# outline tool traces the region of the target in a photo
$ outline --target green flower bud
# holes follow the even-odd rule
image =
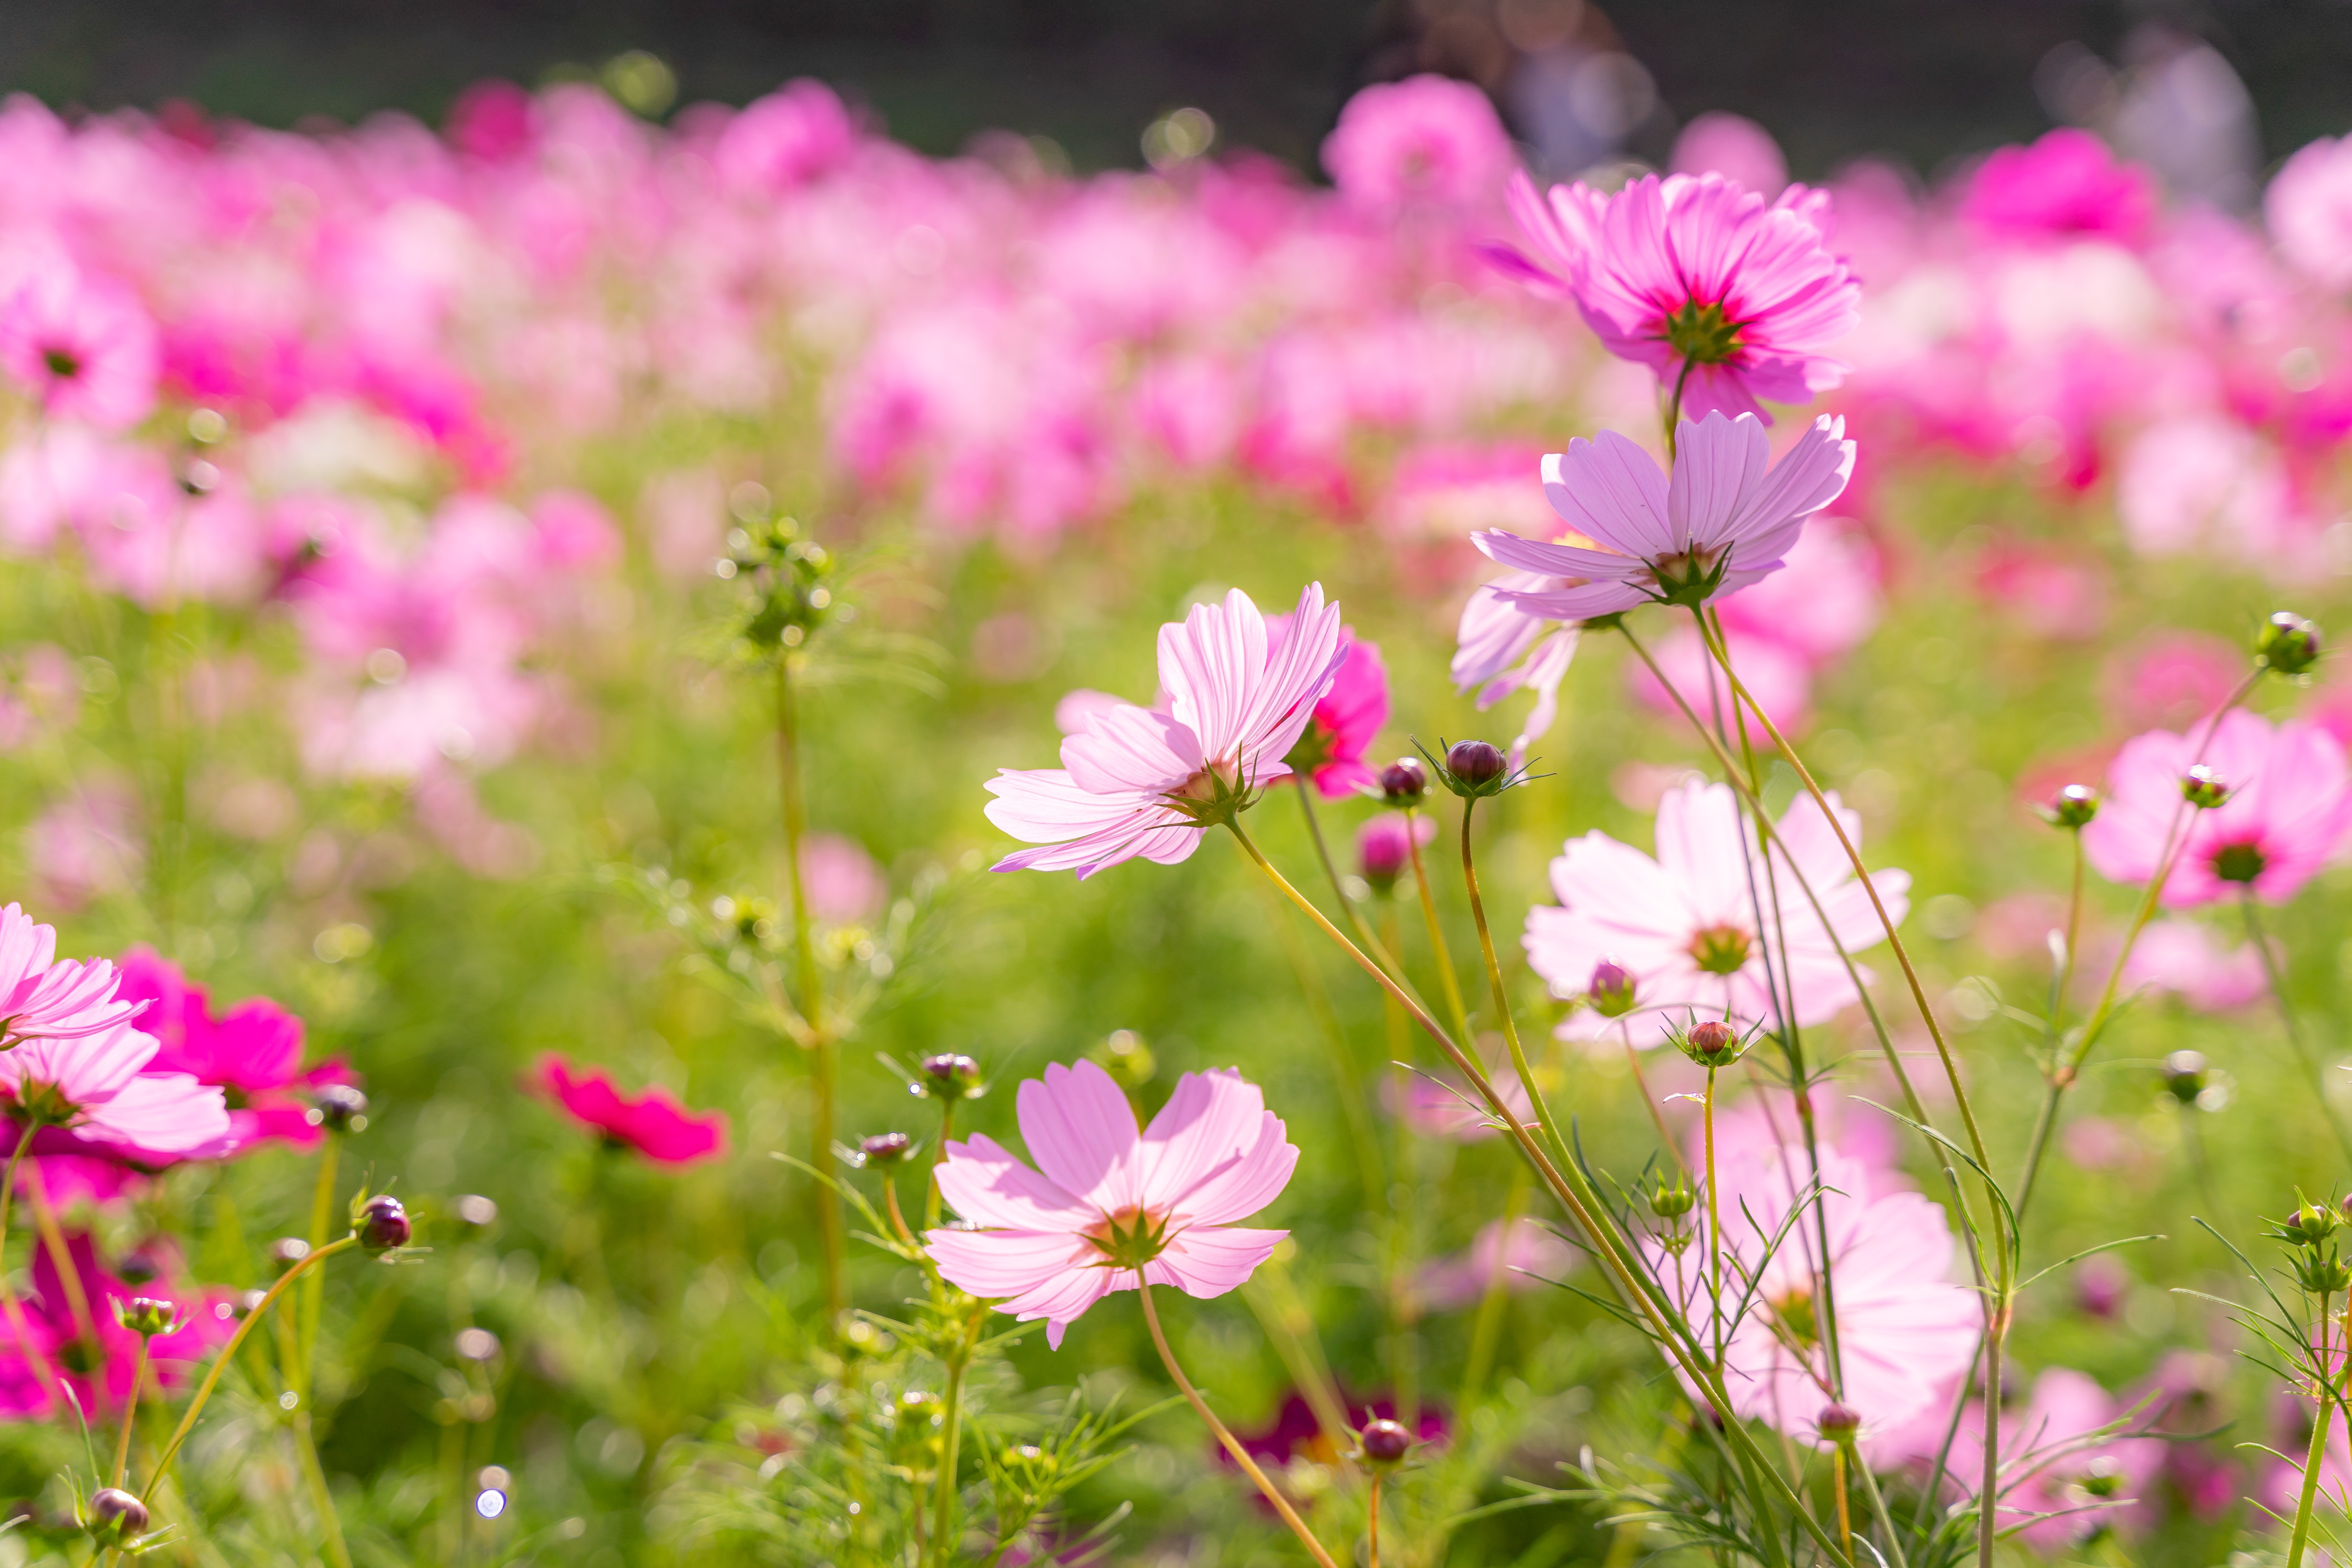
[[[2063,830],[2077,830],[2088,825],[2096,816],[2103,803],[2099,793],[2091,786],[2077,784],[2063,786],[2040,812],[2046,821]]]
[[[2215,809],[2224,804],[2232,793],[2230,785],[2210,766],[2199,764],[2189,769],[2182,778],[2180,787],[2183,798],[2199,810]]]
[[[2260,666],[2283,677],[2298,678],[2306,674],[2319,659],[2322,644],[2321,633],[2314,622],[2284,611],[2270,616],[2255,638],[2255,656]]]

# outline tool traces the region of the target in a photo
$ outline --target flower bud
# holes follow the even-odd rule
[[[1692,1026],[1681,1035],[1678,1043],[1692,1060],[1704,1067],[1721,1067],[1736,1060],[1740,1051],[1738,1034],[1726,1023],[1708,1019]]]
[[[1359,868],[1363,878],[1374,892],[1388,896],[1412,858],[1414,820],[1399,814],[1381,814],[1365,821],[1358,834]]]
[[[2191,805],[2200,810],[2215,809],[2225,803],[2231,792],[2231,788],[2214,769],[2205,764],[2199,764],[2189,768],[2182,777],[2180,788],[2183,798]]]
[[[2314,622],[2284,611],[2273,614],[2264,622],[2254,641],[2258,663],[2273,672],[2290,679],[2305,675],[2317,661],[2322,647],[2321,632]]]
[[[97,1490],[89,1500],[88,1531],[102,1546],[118,1546],[144,1534],[150,1526],[149,1510],[135,1495],[111,1487]]]
[[[2294,1255],[2293,1272],[2303,1289],[2315,1295],[2331,1296],[2343,1295],[2352,1289],[2352,1270],[2336,1255],[2332,1248],[2325,1252],[2308,1252]]]
[[[299,1237],[285,1237],[273,1242],[268,1248],[268,1257],[281,1269],[289,1268],[306,1258],[312,1248],[307,1241]]]
[[[950,1053],[941,1053],[925,1057],[917,1064],[920,1080],[919,1091],[926,1096],[952,1100],[976,1098],[984,1090],[979,1064],[971,1056]]]
[[[2041,814],[2052,825],[2064,830],[2077,830],[2088,825],[2096,816],[2103,803],[2099,793],[2090,785],[2075,784],[2067,785],[2058,791],[2048,805],[2040,808]]]
[[[1365,1464],[1375,1470],[1389,1470],[1402,1463],[1413,1447],[1414,1439],[1410,1430],[1401,1423],[1391,1419],[1374,1419],[1365,1426],[1360,1437],[1360,1454]]]
[[[856,1151],[862,1164],[872,1166],[892,1166],[904,1162],[914,1151],[914,1142],[909,1135],[902,1131],[891,1131],[869,1136],[861,1141]]]
[[[114,1310],[120,1324],[146,1340],[174,1331],[179,1325],[178,1310],[173,1302],[139,1296],[126,1301],[117,1300]]]
[[[1654,1214],[1662,1219],[1675,1220],[1691,1212],[1696,1205],[1696,1196],[1686,1181],[1679,1176],[1671,1179],[1662,1176],[1645,1193],[1646,1203]]]
[[[362,1247],[372,1255],[379,1255],[408,1245],[412,1233],[411,1223],[401,1202],[389,1194],[379,1194],[367,1200],[360,1211],[356,1227]]]
[[[1509,783],[1510,770],[1503,752],[1484,741],[1465,741],[1454,743],[1446,752],[1444,767],[1444,780],[1454,793],[1468,800],[1500,793]]]
[[[2183,1105],[2193,1105],[2208,1085],[2207,1062],[2202,1054],[2192,1050],[2179,1050],[2167,1057],[2161,1068],[2164,1089]]]
[[[1620,1018],[1633,1010],[1636,1000],[1636,983],[1633,975],[1614,962],[1605,960],[1596,965],[1588,983],[1587,1002],[1602,1017]]]
[[[312,1094],[312,1105],[304,1119],[310,1124],[336,1133],[364,1130],[367,1124],[368,1098],[362,1090],[351,1085],[329,1084],[319,1087]]]
[[[1825,1439],[1842,1445],[1852,1441],[1861,1424],[1860,1414],[1841,1404],[1832,1402],[1822,1408],[1816,1416],[1816,1428]]]
[[[2330,1205],[2315,1205],[2307,1203],[2279,1223],[2274,1238],[2292,1246],[2315,1247],[2324,1244],[2335,1234],[2340,1223],[2336,1211]]]
[[[1383,800],[1391,806],[1403,807],[1417,805],[1427,795],[1430,785],[1429,773],[1418,758],[1403,757],[1383,768],[1379,776],[1379,785]]]

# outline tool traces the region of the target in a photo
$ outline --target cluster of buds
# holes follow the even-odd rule
[[[718,561],[715,573],[723,579],[744,581],[749,589],[740,630],[744,641],[761,654],[770,656],[802,647],[830,617],[847,618],[849,611],[838,605],[832,582],[836,560],[822,544],[801,538],[798,523],[792,518],[765,516],[764,493],[757,505],[738,506],[741,525],[730,531],[727,540],[730,554]]]
[[[1653,1178],[1642,1190],[1645,1205],[1661,1224],[1657,1237],[1669,1251],[1678,1255],[1693,1237],[1685,1222],[1696,1207],[1698,1197],[1686,1174],[1678,1170],[1671,1174],[1662,1173]]]
[[[2290,679],[2304,679],[2319,659],[2322,647],[2321,632],[2314,622],[2283,610],[2269,616],[2256,635],[2254,650],[2258,667]]]
[[[2298,1208],[2273,1226],[2268,1234],[2288,1251],[2290,1268],[2304,1289],[2321,1298],[2352,1291],[2352,1268],[2344,1262],[2335,1237],[2347,1225],[2347,1214],[2333,1204],[2315,1204],[2298,1189]]]

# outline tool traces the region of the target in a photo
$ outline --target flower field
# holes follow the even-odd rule
[[[1538,184],[1476,88],[1420,76],[1350,100],[1310,181],[1177,110],[1148,133],[1151,172],[1079,175],[1011,132],[927,159],[813,81],[651,122],[590,85],[469,89],[447,119],[281,133],[173,110],[63,121],[26,98],[0,106],[0,1564],[2320,1564],[2352,1551],[2352,690],[2334,650],[2352,599],[2352,139],[2293,153],[2242,216],[2180,203],[2084,130],[1985,152],[1934,183],[1868,160],[1802,186],[1760,129],[1718,116],[1670,168]]]

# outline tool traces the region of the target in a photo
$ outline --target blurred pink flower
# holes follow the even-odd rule
[[[1769,200],[1777,197],[1789,183],[1785,159],[1776,141],[1761,125],[1740,115],[1717,110],[1697,115],[1677,134],[1670,158],[1671,173],[1684,175],[1720,174]]]
[[[44,902],[69,912],[80,909],[98,897],[129,890],[145,868],[145,849],[137,801],[127,786],[101,779],[46,808],[26,829],[27,868]]]
[[[1597,963],[1614,962],[1635,977],[1636,1010],[1622,1020],[1637,1046],[1651,1047],[1698,1017],[1727,1018],[1743,1026],[1774,1020],[1755,900],[1779,889],[1778,920],[1759,922],[1787,952],[1772,955],[1772,982],[1793,992],[1795,1022],[1805,1026],[1824,1023],[1858,995],[1836,948],[1860,952],[1884,940],[1884,931],[1825,816],[1807,795],[1794,800],[1775,827],[1788,852],[1775,848],[1768,880],[1765,858],[1730,786],[1694,781],[1666,794],[1657,807],[1655,860],[1597,830],[1570,841],[1550,868],[1551,887],[1560,904],[1530,910],[1523,942],[1532,967],[1562,1000],[1582,994]],[[1562,1039],[1612,1037],[1621,1023],[1579,1008],[1559,1026]],[[1907,909],[1908,874],[1879,869],[1873,879],[1892,916],[1899,921]],[[1831,920],[1836,942],[1797,886],[1790,854]],[[1830,795],[1849,838],[1859,844],[1861,819]]]
[[[1762,401],[1801,405],[1842,384],[1846,367],[1826,350],[1855,325],[1861,288],[1822,240],[1827,196],[1792,185],[1774,203],[1718,174],[1645,176],[1608,195],[1585,185],[1554,186],[1546,197],[1522,174],[1508,187],[1511,209],[1537,256],[1498,250],[1495,256],[1525,281],[1565,288],[1611,353],[1651,367],[1665,384],[1682,377],[1683,413],[1763,414]]]
[[[820,921],[837,926],[852,925],[869,920],[887,902],[889,886],[871,856],[856,842],[831,834],[814,834],[802,841],[801,869],[804,890],[813,915]]]
[[[631,1148],[656,1163],[683,1167],[723,1153],[728,1124],[723,1112],[693,1113],[659,1088],[632,1099],[622,1094],[609,1075],[598,1070],[582,1070],[558,1054],[543,1055],[525,1079],[525,1087],[548,1097],[576,1121],[599,1133],[611,1145]]]
[[[1782,569],[1744,588],[1719,597],[1715,606],[1728,631],[1776,644],[1817,668],[1843,657],[1866,639],[1877,626],[1883,610],[1878,554],[1861,530],[1832,517],[1813,518],[1785,555]]]
[[[1320,584],[1309,584],[1298,599],[1292,635],[1272,649],[1264,617],[1245,594],[1234,588],[1220,604],[1195,605],[1184,622],[1163,625],[1159,640],[1159,677],[1170,701],[1166,713],[1121,703],[1096,713],[1087,728],[1064,739],[1062,770],[1000,770],[986,813],[1001,830],[1045,847],[1016,852],[997,863],[996,869],[1074,869],[1081,879],[1138,856],[1168,865],[1189,858],[1213,819],[1201,814],[1222,793],[1243,796],[1288,775],[1285,762],[1334,680],[1343,656],[1339,606],[1324,605]]]
[[[711,152],[720,179],[737,192],[769,196],[791,190],[845,164],[856,151],[857,132],[837,93],[822,82],[802,77],[748,104],[729,121]]]
[[[2285,902],[2325,866],[2352,826],[2352,773],[2343,747],[2323,729],[2303,721],[2271,721],[2242,709],[2225,714],[2200,752],[2202,760],[2232,793],[2220,807],[2202,811],[2183,805],[2180,783],[2197,760],[2207,726],[2200,722],[2187,735],[2159,730],[2145,733],[2124,744],[2109,772],[2105,803],[2082,836],[2090,864],[2112,882],[2143,883],[2157,872],[2176,822],[2182,838],[2162,899],[2168,908],[2190,908],[2246,890],[2268,902]]]
[[[2154,921],[2141,932],[2125,966],[2123,983],[2127,987],[2171,991],[2198,1011],[2219,1013],[2248,1005],[2264,996],[2268,984],[2261,953],[2249,942],[2226,950],[2210,928],[2190,920],[2174,919]]]
[[[1545,492],[1563,522],[1590,544],[1553,543],[1489,530],[1472,536],[1476,546],[1498,565],[1565,580],[1566,587],[1497,590],[1504,598],[1553,620],[1580,620],[1627,610],[1651,601],[1692,605],[1746,587],[1781,567],[1809,518],[1838,497],[1852,472],[1855,450],[1840,418],[1820,417],[1776,464],[1770,458],[1769,437],[1757,418],[1709,413],[1702,421],[1683,421],[1670,479],[1641,447],[1615,431],[1602,430],[1596,441],[1572,439],[1566,452],[1545,458]]]
[[[2060,127],[2028,146],[2001,147],[1986,158],[1969,183],[1959,207],[1964,219],[1987,235],[2006,239],[2099,238],[2132,247],[2145,239],[2156,216],[2156,183],[2143,168],[2119,162],[2097,136],[2079,129]]]
[[[1505,1134],[1489,1106],[1474,1089],[1447,1079],[1417,1073],[1384,1082],[1383,1098],[1397,1116],[1417,1134],[1467,1143],[1483,1142]],[[1486,1074],[1507,1110],[1525,1125],[1533,1125],[1538,1119],[1525,1089],[1507,1062],[1498,1068],[1490,1063]]]
[[[1484,1226],[1465,1252],[1432,1261],[1423,1268],[1417,1285],[1418,1294],[1428,1306],[1439,1311],[1456,1311],[1478,1302],[1496,1282],[1516,1292],[1567,1274],[1575,1263],[1575,1252],[1545,1225],[1522,1217],[1511,1222],[1507,1244],[1503,1221],[1497,1220]]]
[[[303,1021],[265,997],[247,998],[215,1016],[205,988],[191,984],[178,967],[144,946],[132,949],[121,960],[120,996],[147,1005],[137,1020],[141,1030],[156,1037],[160,1047],[144,1070],[152,1073],[185,1073],[201,1084],[220,1087],[231,1097],[230,1121],[237,1150],[245,1152],[270,1139],[309,1150],[321,1138],[307,1090],[322,1085],[353,1083],[353,1076],[340,1058],[303,1072]]]
[[[2176,631],[2156,634],[2131,649],[2110,668],[2103,684],[2109,703],[2125,724],[2135,727],[2172,725],[2186,726],[2216,711],[2246,674],[2246,656],[2231,643],[2206,634]]]
[[[1889,1459],[1881,1439],[1916,1420],[1971,1363],[1983,1317],[1974,1292],[1951,1279],[1956,1251],[1944,1208],[1918,1193],[1890,1187],[1885,1175],[1825,1144],[1820,1151],[1820,1189],[1829,1239],[1844,1405],[1861,1415],[1864,1454],[1876,1466]],[[1677,1255],[1649,1242],[1652,1266],[1706,1340],[1717,1316],[1731,1320],[1738,1300],[1749,1301],[1745,1314],[1726,1322],[1726,1385],[1737,1412],[1794,1436],[1814,1437],[1818,1413],[1831,1401],[1817,1300],[1819,1235],[1810,1216],[1780,1232],[1784,1219],[1815,1193],[1812,1166],[1801,1146],[1748,1151],[1717,1165],[1727,1279],[1721,1309],[1709,1301],[1703,1240]],[[1705,1232],[1705,1205],[1695,1211],[1696,1228]]]
[[[1577,580],[1511,571],[1472,592],[1462,611],[1450,672],[1459,692],[1478,687],[1477,706],[1482,712],[1523,689],[1534,692],[1535,700],[1507,752],[1513,766],[1526,765],[1529,747],[1546,734],[1557,715],[1559,691],[1580,639],[1578,626],[1559,623],[1526,605],[1524,594],[1564,590]]]
[[[1350,97],[1321,150],[1322,164],[1344,198],[1378,212],[1423,203],[1453,208],[1491,205],[1517,162],[1512,143],[1486,92],[1470,83],[1438,75],[1419,75],[1400,81],[1370,85]]]
[[[507,163],[523,157],[531,151],[536,138],[535,114],[530,92],[509,81],[488,79],[470,85],[458,93],[448,112],[444,132],[449,142],[458,152],[488,163]]]
[[[978,1230],[939,1228],[925,1233],[929,1251],[949,1281],[976,1297],[1004,1298],[998,1309],[1024,1321],[1045,1319],[1049,1344],[1058,1349],[1067,1327],[1104,1295],[1149,1284],[1176,1287],[1202,1300],[1222,1295],[1246,1280],[1288,1232],[1236,1226],[1282,1194],[1299,1156],[1258,1089],[1232,1069],[1184,1074],[1148,1128],[1139,1131],[1134,1112],[1110,1075],[1089,1060],[1050,1065],[1042,1079],[1021,1083],[1015,1109],[1034,1170],[984,1135],[946,1144],[937,1175],[942,1196]]]
[[[1345,798],[1373,783],[1373,772],[1363,760],[1390,715],[1388,679],[1377,645],[1360,639],[1345,626],[1339,635],[1340,660],[1327,692],[1316,702],[1308,724],[1285,760],[1290,771],[1306,773],[1319,793],[1328,799]],[[1268,660],[1278,658],[1291,622],[1287,615],[1265,616]]]
[[[1357,843],[1360,874],[1376,888],[1386,891],[1410,864],[1413,844],[1427,845],[1434,837],[1438,826],[1433,817],[1417,813],[1410,817],[1401,812],[1383,812],[1366,820],[1359,829]]]
[[[2319,138],[2289,157],[2271,182],[2263,199],[2263,216],[2282,255],[2300,272],[2328,289],[2341,290],[2352,286],[2352,139]]]
[[[61,261],[37,267],[0,308],[0,368],[34,394],[48,415],[111,431],[138,424],[154,405],[158,372],[158,342],[153,322],[134,295],[113,280],[88,276]]]
[[[200,1290],[159,1276],[132,1288],[100,1264],[93,1237],[79,1232],[67,1237],[65,1249],[89,1314],[86,1326],[72,1307],[74,1299],[49,1247],[35,1247],[31,1264],[32,1292],[24,1304],[32,1345],[15,1347],[0,1359],[0,1409],[17,1415],[61,1417],[66,1412],[50,1408],[47,1394],[23,1358],[29,1352],[47,1361],[51,1373],[71,1389],[84,1415],[121,1410],[131,1394],[140,1335],[118,1321],[116,1308],[141,1298],[169,1302],[177,1311],[173,1328],[148,1342],[150,1374],[167,1390],[181,1386],[211,1352],[232,1337],[237,1323],[226,1292]]]
[[[2000,1424],[2003,1479],[1996,1511],[2001,1524],[2042,1552],[2057,1552],[2116,1522],[2146,1497],[2163,1468],[2165,1445],[2161,1441],[2115,1436],[2094,1441],[2091,1435],[2126,1417],[2132,1408],[2080,1371],[2053,1367],[2037,1376],[2024,1408],[2005,1408]],[[1962,1490],[1973,1494],[1983,1476],[1984,1415],[1981,1404],[1970,1405],[1952,1445],[1948,1476]]]

